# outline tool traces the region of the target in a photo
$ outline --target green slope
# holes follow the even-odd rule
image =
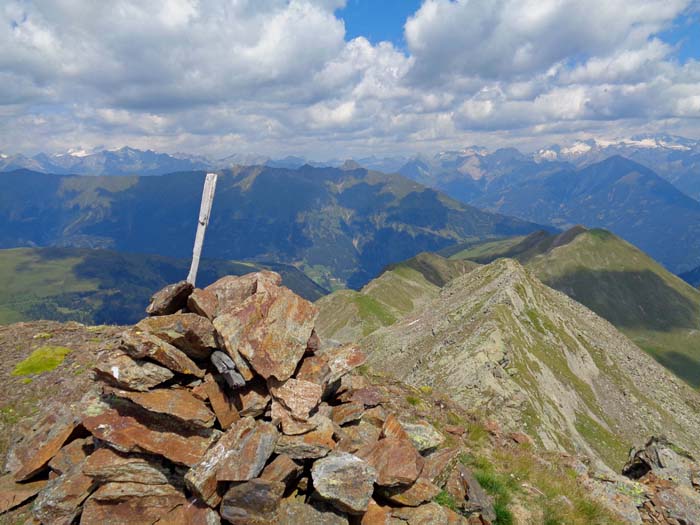
[[[0,251],[0,316],[0,324],[4,324],[35,319],[72,320],[96,324],[131,324],[142,318],[145,307],[151,294],[166,284],[186,278],[190,261],[138,254],[125,254],[102,250],[67,248],[19,248]],[[224,275],[242,275],[263,267],[280,272],[287,286],[308,299],[316,300],[326,292],[295,267],[278,264],[257,264],[241,262],[203,260],[200,266],[197,285],[204,286]]]
[[[526,429],[542,447],[587,455],[617,470],[627,459],[630,445],[650,435],[666,434],[695,453],[700,451],[696,433],[700,423],[700,395],[666,370],[606,321],[563,294],[542,284],[533,273],[512,259],[501,259],[453,280],[440,291],[438,296],[393,325],[381,328],[360,341],[368,354],[371,367],[419,387],[426,386],[448,394],[463,405],[497,420],[507,430]]]
[[[580,226],[558,235],[534,234],[504,250],[492,249],[488,254],[485,245],[455,254],[453,258],[465,258],[483,263],[505,256],[519,260],[535,273],[542,282],[565,293],[609,321],[660,362],[695,387],[700,387],[700,292],[670,272],[637,248],[605,230],[587,230]]]
[[[456,277],[472,270],[476,265],[467,261],[452,261],[435,254],[423,253],[402,263],[388,266],[383,273],[360,290],[339,290],[318,300],[320,313],[315,327],[322,338],[345,342],[355,341],[384,326],[388,326],[410,313],[438,295],[440,288]]]

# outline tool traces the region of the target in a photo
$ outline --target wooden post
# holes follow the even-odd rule
[[[204,184],[197,228],[193,252],[192,262],[187,281],[194,286],[195,284],[205,233],[209,220],[217,182],[217,173],[207,173]]]

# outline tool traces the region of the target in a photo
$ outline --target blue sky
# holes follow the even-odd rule
[[[678,47],[677,55],[680,62],[685,63],[690,59],[700,60],[700,12],[696,11],[693,13],[680,16],[674,21],[671,27],[659,33],[659,37],[663,40]]]
[[[510,146],[530,150],[554,143],[565,145],[592,138],[611,140],[660,132],[700,139],[700,0],[238,0],[121,0],[117,2],[58,2],[47,0],[4,0],[0,15],[0,152],[58,152],[74,149],[130,147],[221,156],[234,154],[297,155],[321,160],[333,157],[430,153],[477,144],[491,148]]]
[[[403,49],[406,45],[404,34],[404,25],[407,18],[417,11],[421,4],[421,0],[347,0],[346,6],[336,12],[345,21],[346,35],[347,39],[363,36],[375,44],[381,41],[389,41]]]

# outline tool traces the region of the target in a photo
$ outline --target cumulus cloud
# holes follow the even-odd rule
[[[345,5],[344,0],[118,0],[106,3],[71,0],[7,0],[0,8],[0,150],[29,152],[62,150],[75,145],[119,147],[125,144],[171,151],[183,150],[222,156],[240,151],[279,155],[294,153],[322,158],[340,155],[425,151],[479,142],[487,144],[522,143],[571,135],[631,133],[673,123],[680,132],[700,136],[700,61],[678,62],[676,47],[658,37],[685,13],[697,13],[698,0],[588,0],[427,0],[405,23],[406,50],[387,42],[373,44],[363,37],[348,40],[337,10]]]

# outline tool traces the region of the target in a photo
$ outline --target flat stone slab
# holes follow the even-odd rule
[[[59,451],[77,427],[79,422],[75,416],[67,410],[47,415],[33,430],[30,436],[17,445],[14,451],[15,458],[21,465],[20,469],[14,473],[14,481],[24,481],[29,479],[45,468],[49,462]]]
[[[384,438],[357,451],[357,455],[365,460],[377,470],[377,484],[386,487],[393,487],[399,485],[406,485],[414,483],[418,479],[423,467],[424,461],[409,439]]]
[[[121,349],[130,356],[135,359],[150,359],[174,372],[186,375],[193,375],[200,378],[204,377],[205,372],[196,365],[185,353],[168,343],[151,334],[134,329],[125,331],[122,335]]]
[[[149,411],[168,415],[189,424],[207,428],[214,426],[215,416],[202,401],[196,398],[188,389],[158,389],[147,392],[132,392],[110,389],[105,392],[117,397],[128,400]]]
[[[256,293],[225,314],[217,318],[214,323],[228,353],[234,358],[235,352],[239,352],[257,373],[266,379],[273,377],[281,381],[289,379],[296,369],[298,363],[304,354],[318,313],[314,305],[285,288],[276,288],[264,293]]]
[[[171,370],[147,361],[133,359],[124,353],[120,353],[111,357],[107,362],[98,364],[94,369],[97,375],[105,379],[110,383],[122,388],[138,391],[147,391],[173,378],[174,374]]]
[[[149,304],[146,309],[146,314],[154,316],[172,314],[185,307],[189,296],[193,289],[193,285],[184,280],[166,286],[154,294],[151,298]]]
[[[359,457],[348,453],[338,452],[333,452],[326,457],[318,460],[314,463],[311,471],[314,487],[319,496],[344,512],[355,514],[361,514],[366,511],[374,489],[374,484],[377,479],[377,472],[373,467]]]
[[[149,333],[174,346],[193,359],[207,359],[213,350],[217,346],[215,330],[211,322],[206,318],[194,313],[181,313],[145,318],[134,326],[137,330]]]
[[[42,480],[24,483],[16,483],[11,473],[0,477],[0,514],[10,510],[22,504],[40,492],[47,484],[47,480]]]
[[[289,411],[292,417],[300,421],[305,421],[309,418],[311,411],[319,405],[323,391],[321,386],[315,383],[291,378],[283,382],[272,378],[268,380],[268,389],[273,398],[286,407]]]
[[[168,422],[161,417],[156,417],[147,424],[136,418],[144,415],[124,407],[120,407],[119,411],[115,409],[108,409],[97,415],[84,418],[83,425],[96,438],[108,442],[116,449],[123,452],[137,452],[154,454],[162,456],[178,464],[189,466],[196,464],[203,456],[218,434],[208,429],[199,431],[190,431],[185,435],[178,433],[184,431],[181,424],[172,421]]]
[[[142,456],[128,455],[117,452],[110,448],[106,447],[97,450],[87,458],[83,467],[83,473],[101,483],[118,482],[126,483],[130,482],[139,483],[143,485],[155,485],[166,484],[170,482],[170,471],[161,463],[151,456]]]
[[[94,480],[82,473],[82,465],[78,465],[70,471],[50,481],[38,495],[32,507],[33,516],[43,523],[55,525],[70,525],[80,512],[81,505],[88,496],[94,487]]]
[[[175,496],[153,496],[129,498],[118,502],[100,501],[92,497],[85,502],[80,520],[81,525],[93,525],[97,524],[104,525],[151,525],[155,523],[172,524],[178,524],[192,523],[185,520],[185,509],[188,501],[181,495]]]
[[[233,486],[224,494],[220,509],[221,516],[230,523],[244,525],[271,525],[281,523],[278,519],[278,510],[285,486],[280,482],[253,479]]]
[[[251,479],[259,475],[273,451],[277,440],[277,431],[269,423],[259,422],[247,417],[239,420],[209,449],[199,462],[190,469],[185,476],[185,480],[189,488],[200,498],[210,506],[215,506],[220,502],[220,497],[217,491],[219,480],[240,481]]]

